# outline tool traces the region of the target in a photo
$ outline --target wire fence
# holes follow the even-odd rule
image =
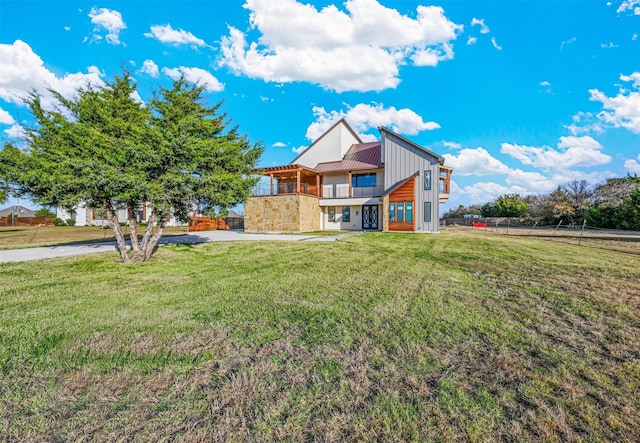
[[[580,225],[570,224],[561,221],[556,225],[546,225],[523,223],[521,219],[498,218],[485,218],[481,219],[465,219],[460,223],[443,222],[443,229],[452,228],[474,229],[502,235],[506,235],[528,237],[551,241],[632,254],[640,256],[640,232],[606,229],[588,226],[586,222]]]

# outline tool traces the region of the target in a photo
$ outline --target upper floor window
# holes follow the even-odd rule
[[[425,170],[424,173],[424,190],[431,190],[432,185],[431,184],[431,171],[429,170]]]
[[[365,173],[363,174],[352,174],[352,187],[376,187],[376,173]]]

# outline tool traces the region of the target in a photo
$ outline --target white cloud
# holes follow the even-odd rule
[[[5,110],[1,108],[0,109],[0,124],[11,125],[15,123],[15,121],[13,117]]]
[[[444,141],[442,142],[443,146],[448,147],[448,148],[458,150],[462,148],[462,145],[459,143],[447,141]]]
[[[564,46],[574,43],[576,41],[576,37],[572,37],[571,39],[564,41],[561,42],[560,48],[561,50],[564,49]]]
[[[451,43],[464,28],[452,22],[445,16],[442,8],[433,6],[418,6],[416,19],[400,14],[397,10],[384,7],[375,0],[347,0],[345,4],[346,13],[332,4],[319,10],[312,5],[292,0],[247,0],[244,7],[250,11],[250,27],[261,34],[257,41],[247,42],[247,35],[233,26],[229,26],[229,35],[221,37],[221,64],[236,74],[280,83],[303,81],[318,84],[325,88],[339,92],[351,90],[360,91],[380,90],[396,87],[399,83],[399,66],[410,61],[419,66],[436,66],[440,61],[453,59]]]
[[[260,100],[266,103],[275,101],[273,100],[275,99],[268,97],[264,96],[260,96]]]
[[[640,15],[640,0],[624,0],[617,9],[616,13],[621,13],[628,12],[634,15]]]
[[[163,68],[162,72],[175,80],[176,80],[182,76],[188,81],[192,83],[197,84],[204,87],[207,92],[218,92],[224,90],[224,84],[222,83],[209,72],[203,69],[195,67],[187,67],[181,66],[177,68]]]
[[[10,128],[5,129],[3,132],[8,136],[12,138],[20,139],[25,137],[26,133],[24,129],[21,125],[16,123],[17,124],[13,124]]]
[[[292,151],[297,154],[301,154],[304,150],[308,148],[308,146],[301,146],[297,148],[292,148]]]
[[[473,184],[462,188],[460,186],[458,192],[462,195],[466,196],[470,204],[486,203],[496,199],[500,196],[507,194],[526,194],[527,192],[526,188],[515,186],[508,187],[494,182],[477,182]]]
[[[17,39],[13,44],[0,44],[0,59],[2,63],[0,67],[0,99],[22,105],[24,100],[33,89],[41,95],[44,107],[50,107],[54,102],[47,88],[52,88],[66,97],[72,97],[79,88],[85,87],[89,84],[96,86],[103,86],[102,73],[94,66],[89,66],[86,73],[73,73],[67,74],[62,77],[58,77],[46,68],[43,61],[31,48],[28,44]]]
[[[500,51],[502,50],[502,46],[498,45],[496,40],[495,37],[492,37],[491,40],[491,42],[495,49],[498,49],[496,50]]]
[[[543,81],[539,83],[541,85],[539,86],[547,87],[551,86],[551,83],[547,81]]]
[[[158,65],[152,60],[148,59],[144,61],[142,66],[139,72],[148,74],[152,77],[157,78],[159,74],[159,70]]]
[[[106,8],[101,8],[93,7],[88,15],[91,19],[91,22],[95,25],[94,30],[94,41],[98,41],[102,39],[101,35],[96,33],[103,29],[107,30],[106,41],[111,44],[116,45],[120,44],[119,35],[120,31],[127,28],[127,27],[122,18],[121,13],[115,10],[111,10]]]
[[[590,136],[565,136],[567,137],[560,137],[557,150],[547,146],[536,147],[504,143],[501,144],[501,153],[506,154],[526,165],[548,169],[552,169],[561,170],[573,167],[587,167],[606,164],[611,161],[611,156],[602,153],[602,145]]]
[[[466,44],[467,46],[472,45],[476,43],[477,43],[477,37],[474,37],[470,36],[467,41]]]
[[[71,29],[71,27],[67,26],[65,26],[64,29],[66,31],[70,31]]]
[[[280,148],[281,147],[286,147],[286,144],[283,142],[279,141],[272,144],[272,147]]]
[[[482,34],[486,34],[490,32],[490,31],[487,25],[485,24],[484,19],[478,19],[474,17],[473,17],[471,21],[471,26],[475,26],[478,25],[480,26],[480,33]]]
[[[445,164],[454,168],[456,175],[465,176],[480,176],[502,174],[508,174],[510,170],[508,166],[492,156],[484,147],[479,147],[474,149],[468,148],[462,149],[457,155],[449,154],[442,154],[445,159]]]
[[[360,136],[363,141],[372,141],[377,140],[377,135],[366,134],[370,129],[385,126],[396,132],[409,135],[414,135],[425,130],[431,130],[439,128],[439,124],[430,121],[426,122],[416,113],[409,108],[397,109],[393,107],[385,108],[383,104],[365,104],[361,103],[353,107],[347,106],[347,110],[333,111],[327,112],[323,107],[313,107],[312,111],[316,120],[307,129],[306,138],[313,141],[319,137],[337,121],[344,118]]]
[[[609,44],[604,43],[600,44],[600,47],[604,49],[609,49],[616,48],[619,46],[615,44],[612,42],[607,43]]]
[[[607,126],[616,127],[620,127],[628,129],[635,133],[640,133],[640,72],[635,72],[629,75],[621,75],[620,80],[627,82],[631,82],[636,91],[629,91],[624,88],[620,88],[618,95],[614,97],[608,97],[602,92],[596,89],[589,90],[590,94],[590,100],[602,103],[603,110],[596,115],[599,121]]]
[[[634,33],[631,38],[632,41],[634,41],[638,39],[638,34],[636,33]]]
[[[174,30],[170,24],[165,25],[157,25],[151,26],[151,33],[145,33],[144,36],[150,38],[154,38],[163,43],[174,44],[174,45],[187,44],[197,47],[207,46],[205,42],[191,33],[182,29]]]
[[[631,159],[626,160],[624,164],[625,169],[630,173],[640,174],[640,153],[637,158],[637,160]]]

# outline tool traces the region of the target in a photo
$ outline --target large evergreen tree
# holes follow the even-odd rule
[[[18,192],[43,205],[72,208],[80,203],[103,213],[114,232],[124,262],[138,262],[148,260],[162,235],[165,225],[171,216],[185,223],[196,208],[210,215],[247,200],[251,188],[259,179],[251,174],[262,152],[262,146],[251,144],[225,121],[225,115],[218,115],[219,105],[208,107],[202,95],[203,87],[189,85],[182,79],[175,81],[172,88],[160,90],[147,107],[135,100],[136,86],[127,72],[103,87],[82,89],[70,100],[51,90],[59,105],[53,111],[43,107],[39,96],[33,94],[27,102],[37,124],[27,131],[24,148],[6,144],[0,155],[0,178],[13,184]],[[136,211],[148,201],[152,209],[143,234],[138,236]],[[117,215],[117,209],[126,209],[131,241],[129,251]]]

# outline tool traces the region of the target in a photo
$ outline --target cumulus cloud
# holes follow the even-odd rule
[[[359,135],[363,141],[370,141],[377,140],[377,135],[366,134],[370,129],[385,126],[396,132],[408,135],[414,135],[425,130],[431,130],[439,128],[440,124],[430,121],[424,121],[422,117],[409,108],[397,109],[393,107],[385,108],[383,104],[365,104],[361,103],[353,107],[349,107],[345,110],[327,112],[323,107],[313,107],[312,111],[316,120],[307,128],[306,138],[312,141],[315,140],[340,119],[344,118]]]
[[[630,173],[640,174],[640,153],[637,158],[638,159],[629,159],[625,161],[624,166],[626,170]]]
[[[304,145],[297,148],[292,148],[292,151],[297,154],[301,154],[304,150],[308,148],[308,146],[304,146]]]
[[[96,86],[103,86],[102,73],[94,66],[89,66],[86,73],[79,72],[67,74],[62,77],[58,77],[46,68],[43,61],[32,49],[28,44],[20,40],[16,40],[13,44],[0,44],[0,59],[2,63],[0,67],[0,99],[22,105],[24,100],[28,95],[30,91],[34,90],[41,95],[44,107],[51,107],[54,101],[48,91],[49,88],[56,90],[66,97],[72,97],[79,88],[85,87],[89,84]]]
[[[476,43],[477,43],[477,37],[474,37],[470,36],[467,41],[466,44],[467,46],[472,45]]]
[[[151,32],[143,34],[145,37],[157,39],[159,41],[163,43],[176,45],[185,44],[191,45],[195,47],[202,47],[206,46],[205,41],[182,29],[174,30],[170,24],[165,25],[157,25],[151,26]]]
[[[617,9],[616,13],[627,13],[635,15],[640,15],[640,0],[624,0]]]
[[[15,121],[13,117],[5,110],[1,108],[0,109],[0,124],[11,125],[15,123]]]
[[[508,187],[504,185],[493,182],[477,182],[471,185],[463,187],[458,187],[457,193],[466,197],[469,203],[472,204],[486,203],[506,194],[518,194],[522,195],[527,193],[526,187],[514,186]]]
[[[632,35],[631,40],[634,41],[638,39],[638,35],[639,34],[635,33],[633,34]]]
[[[13,124],[10,128],[8,128],[3,131],[8,137],[17,139],[21,139],[25,137],[26,133],[24,129],[21,125],[16,123],[17,124]]]
[[[606,164],[611,161],[611,156],[602,153],[602,145],[590,136],[565,136],[567,137],[560,137],[557,150],[547,146],[538,147],[519,145],[507,143],[501,143],[501,153],[506,154],[526,165],[547,169],[567,169],[573,167],[587,167]]]
[[[248,35],[233,26],[229,26],[229,34],[221,39],[221,66],[226,66],[235,74],[281,83],[303,81],[320,85],[327,89],[340,92],[349,90],[366,91],[394,88],[399,84],[399,66],[409,61],[418,66],[436,66],[439,62],[453,58],[451,43],[464,28],[452,22],[445,16],[442,8],[433,6],[418,6],[416,19],[403,14],[394,9],[385,7],[375,0],[347,0],[342,11],[332,4],[319,10],[312,5],[292,0],[247,0],[244,7],[249,10],[251,31],[257,31],[260,35],[257,41],[248,41]]]
[[[152,60],[148,59],[144,61],[142,66],[139,72],[148,74],[152,77],[157,78],[159,75],[159,70],[158,65]]]
[[[177,68],[163,68],[162,72],[175,80],[179,79],[182,75],[187,81],[204,87],[207,92],[218,92],[224,90],[224,84],[221,82],[209,72],[201,68],[181,66]]]
[[[457,155],[449,154],[442,154],[445,159],[445,164],[454,168],[456,175],[465,176],[478,176],[502,174],[507,174],[510,170],[506,165],[491,155],[484,147],[479,147],[474,149],[468,148],[462,149]]]
[[[628,129],[635,133],[640,133],[640,72],[635,72],[629,75],[621,75],[620,78],[623,82],[630,83],[634,90],[627,90],[623,86],[615,97],[609,97],[602,92],[596,89],[589,90],[590,96],[590,100],[602,103],[603,110],[597,114],[597,118],[602,124],[612,127],[620,127]]]
[[[283,142],[279,141],[272,144],[272,147],[280,148],[281,147],[286,147],[286,144]]]
[[[88,15],[95,26],[93,40],[96,41],[100,41],[103,37],[98,33],[103,30],[107,30],[106,41],[111,44],[116,45],[121,44],[119,37],[120,31],[127,28],[127,27],[122,18],[121,13],[115,10],[111,10],[106,8],[101,8],[93,7],[90,11]]]
[[[485,25],[484,19],[480,19],[473,17],[471,21],[471,25],[472,27],[477,25],[480,26],[480,33],[482,34],[486,34],[490,32],[490,30],[486,24]]]
[[[495,49],[498,49],[496,50],[500,51],[502,50],[502,46],[498,45],[496,40],[495,37],[492,37],[491,40],[491,42]]]
[[[460,143],[448,141],[444,141],[442,142],[443,146],[444,146],[448,148],[458,150],[462,148],[462,146]]]
[[[547,81],[543,81],[539,83],[541,85],[539,86],[547,87],[551,86],[551,83]]]

